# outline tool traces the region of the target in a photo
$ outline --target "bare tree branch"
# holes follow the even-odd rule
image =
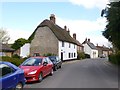
[[[11,39],[10,38],[7,32],[4,28],[0,28],[0,42],[3,43],[9,43],[7,42]]]

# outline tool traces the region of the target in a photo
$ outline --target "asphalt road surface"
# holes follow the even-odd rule
[[[64,62],[62,68],[54,72],[53,76],[47,76],[46,79],[45,77],[41,83],[37,82],[26,84],[24,88],[118,88],[118,70],[117,66],[111,64],[106,60],[108,59],[103,58],[100,58],[96,59],[92,59],[78,60],[66,62]]]

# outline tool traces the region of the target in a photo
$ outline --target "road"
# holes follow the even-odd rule
[[[118,88],[118,68],[115,66],[111,64],[105,59],[103,58],[104,59],[97,58],[99,59],[92,59],[78,60],[74,61],[64,62],[62,68],[54,72],[53,76],[47,76],[46,79],[45,77],[41,83],[37,82],[28,84],[26,84],[24,88]]]

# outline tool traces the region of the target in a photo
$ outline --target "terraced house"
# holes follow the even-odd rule
[[[69,33],[71,32],[67,29],[66,25],[64,28],[62,28],[56,24],[56,19],[54,14],[51,14],[50,19],[51,20],[46,19],[42,22],[37,27],[33,33],[29,38],[30,41],[31,39],[30,51],[30,55],[32,55],[37,52],[38,54],[39,52],[41,56],[42,55],[49,53],[55,54],[57,55],[63,60],[76,59],[77,57],[77,48],[78,44],[77,43],[78,41],[72,37],[71,37]]]

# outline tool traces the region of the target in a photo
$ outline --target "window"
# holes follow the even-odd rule
[[[74,45],[74,50],[75,48],[75,43]]]
[[[62,40],[62,47],[64,47],[64,42]]]
[[[74,52],[74,57],[76,57],[76,54]]]
[[[69,47],[70,49],[71,45],[69,42]]]
[[[71,58],[70,55],[71,56],[69,52],[69,57],[70,58]]]
[[[46,60],[49,64],[52,64],[51,60],[47,57]]]
[[[14,72],[15,70],[7,65],[3,64],[0,64],[0,69],[2,72],[1,76],[2,75],[3,76]]]
[[[73,57],[73,53],[71,53],[72,59]]]

